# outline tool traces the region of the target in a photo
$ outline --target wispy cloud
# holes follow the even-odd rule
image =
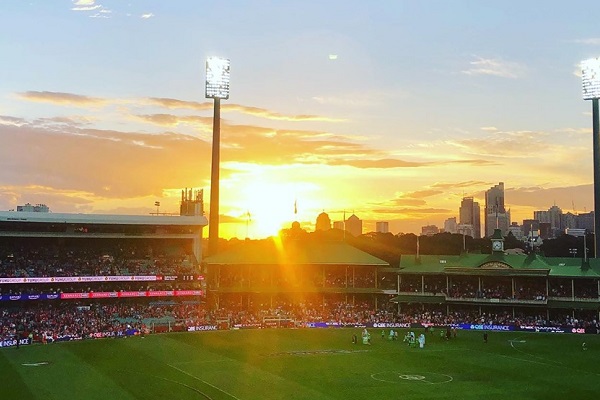
[[[12,168],[0,170],[0,181],[7,186],[13,185],[25,186],[33,184],[62,192],[77,191],[86,193],[88,198],[110,198],[115,199],[160,194],[164,188],[189,186],[203,177],[209,175],[209,165],[204,161],[210,158],[210,144],[200,139],[174,133],[152,134],[107,130],[72,128],[67,130],[51,129],[29,125],[19,126],[0,124],[0,135],[4,143],[0,148],[0,158]],[[140,179],[150,166],[154,166],[151,179]],[[28,147],[28,152],[21,152],[23,142],[36,144]]]
[[[424,190],[402,193],[398,194],[395,198],[378,203],[371,203],[371,207],[374,213],[389,215],[393,215],[397,218],[403,219],[407,219],[424,216],[428,217],[434,214],[441,214],[448,213],[450,210],[428,206],[425,198],[434,197],[444,193],[443,191],[436,189],[426,189]]]
[[[458,188],[464,189],[467,188],[474,188],[489,187],[495,183],[483,181],[464,181],[462,182],[437,182],[431,185],[431,187],[443,190]]]
[[[210,111],[214,108],[212,102],[202,102],[188,101],[170,98],[117,99],[112,99],[102,98],[70,93],[43,91],[26,91],[28,92],[17,93],[18,97],[24,100],[82,107],[87,107],[91,105],[100,106],[105,106],[111,104],[133,104],[137,105],[141,103],[171,109],[190,109],[198,111]],[[246,106],[238,104],[224,104],[220,106],[223,113],[232,112],[236,112],[270,120],[297,122],[313,121],[328,122],[342,122],[345,120],[325,116],[305,114],[288,115],[257,107]]]
[[[423,190],[405,193],[400,197],[407,198],[423,198],[430,197],[435,195],[442,194],[443,192],[439,190],[427,189],[428,190]]]
[[[32,124],[38,126],[82,126],[89,125],[96,121],[97,119],[93,117],[79,116],[70,116],[68,117],[58,117],[44,118],[40,118],[33,120]]]
[[[470,66],[468,69],[462,71],[463,74],[470,75],[489,75],[498,77],[515,79],[524,75],[525,67],[515,62],[511,62],[496,58],[483,58],[475,55],[475,60],[469,62]]]
[[[101,4],[96,4],[96,0],[73,0],[73,7],[70,9],[73,11],[81,11],[85,12],[92,11],[96,11],[95,13],[87,15],[90,17],[93,18],[110,18],[111,10],[107,9]]]
[[[90,15],[90,18],[110,18],[113,11],[102,8],[104,9],[100,9],[100,11],[92,15]]]
[[[531,149],[535,148],[537,152],[551,149],[553,145],[547,142],[548,134],[544,132],[529,131],[525,130],[523,131],[510,131],[506,132],[496,131],[491,131],[484,137],[450,140],[444,142],[446,146],[450,146],[467,154],[471,154],[479,156],[490,161],[494,161],[498,158],[507,157],[515,158],[530,157],[529,153],[524,153],[522,149]]]
[[[0,125],[5,125],[18,126],[16,127],[22,126],[27,124],[27,122],[25,119],[21,118],[8,116],[4,116],[0,115]]]
[[[63,105],[67,105],[81,107],[85,107],[93,105],[98,106],[102,106],[108,103],[108,101],[104,99],[68,93],[43,91],[26,91],[28,92],[17,93],[17,96],[25,100],[38,102],[42,102]]]
[[[329,117],[305,114],[295,115],[285,115],[262,108],[245,106],[237,104],[222,104],[220,109],[224,112],[239,112],[245,114],[272,120],[289,121],[320,121],[339,122],[344,120]],[[151,104],[158,105],[171,109],[191,109],[201,111],[208,110],[212,110],[213,106],[212,102],[201,102],[187,101],[169,98],[148,98],[144,99]]]
[[[395,168],[420,167],[427,165],[428,163],[419,162],[415,162],[405,161],[397,159],[384,159],[372,160],[360,159],[358,160],[346,159],[344,160],[333,160],[327,163],[333,165],[345,165],[352,166],[358,168],[382,168],[380,169]]]
[[[537,207],[540,210],[546,210],[553,205],[556,204],[568,207],[562,212],[576,212],[578,213],[591,211],[593,206],[592,202],[593,196],[593,184],[586,184],[584,185],[558,187],[552,188],[535,186],[533,187],[522,187],[508,188],[505,190],[506,198],[510,200],[511,205],[520,207],[529,206]]]
[[[71,10],[76,11],[92,11],[101,8],[101,5],[93,5],[89,6],[79,6],[71,8]]]
[[[90,11],[98,9],[102,7],[103,6],[95,4],[95,0],[73,0],[73,5],[74,7],[70,10],[77,11]]]
[[[190,116],[179,116],[170,114],[166,114],[133,115],[132,117],[142,121],[165,127],[175,127],[184,124],[194,125],[195,126],[208,128],[212,126],[212,117]]]
[[[140,16],[141,19],[147,19],[151,18],[155,16],[153,13],[145,13]]]
[[[373,210],[374,213],[385,214],[391,214],[395,215],[399,218],[428,218],[437,215],[444,216],[453,211],[445,208],[429,208],[387,208],[377,209]]]
[[[570,42],[575,43],[587,45],[600,45],[600,38],[583,38],[579,39],[575,39]]]

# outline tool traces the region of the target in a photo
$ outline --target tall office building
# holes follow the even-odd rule
[[[333,228],[341,230],[346,232],[356,237],[362,235],[362,221],[354,214],[342,221],[337,221],[333,222]],[[319,218],[325,219],[321,215],[325,214],[322,213],[317,220],[317,224],[319,224]]]
[[[430,236],[432,236],[439,233],[439,228],[435,225],[426,225],[428,226],[423,226],[421,229],[421,235]]]
[[[346,223],[345,230],[352,235],[356,237],[362,235],[362,220],[361,220],[354,214],[352,214],[346,221]]]
[[[489,237],[493,235],[495,229],[500,229],[503,236],[507,234],[510,223],[510,210],[505,210],[504,187],[504,183],[500,182],[499,184],[492,187],[485,192],[485,236]]]
[[[385,221],[379,221],[377,222],[376,223],[376,232],[379,233],[389,233],[389,222]]]
[[[459,225],[463,226],[462,231],[468,230],[473,233],[473,238],[481,238],[480,208],[479,203],[474,201],[473,197],[464,197],[461,202],[459,210]],[[470,230],[466,227],[470,225],[472,227]]]
[[[541,223],[550,224],[550,228],[549,230],[548,237],[553,238],[557,237],[563,233],[565,227],[563,225],[563,214],[561,209],[554,204],[551,208],[546,211],[541,210],[539,211],[534,211],[534,219],[539,221]]]
[[[529,219],[523,220],[522,230],[525,237],[537,237],[539,234],[539,225],[540,221],[534,218],[535,219]]]
[[[592,211],[588,213],[580,213],[578,214],[576,219],[577,223],[577,228],[581,229],[585,229],[589,232],[594,232],[594,211]]]
[[[450,233],[452,234],[457,233],[457,222],[456,217],[452,217],[447,219],[446,219],[444,223],[444,232]]]

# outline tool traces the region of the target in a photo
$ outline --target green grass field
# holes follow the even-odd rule
[[[600,395],[600,337],[566,334],[502,333],[490,332],[488,344],[483,343],[481,332],[458,331],[458,337],[447,342],[438,337],[437,332],[428,335],[425,349],[410,348],[400,341],[381,339],[379,330],[372,329],[372,345],[351,344],[351,336],[355,333],[360,337],[359,329],[282,329],[278,330],[250,330],[168,334],[122,339],[108,339],[0,349],[0,399],[82,400],[87,399],[223,399],[228,400],[283,399],[410,399],[595,399]],[[587,341],[587,351],[582,350],[582,341]],[[401,339],[406,331],[400,331]]]

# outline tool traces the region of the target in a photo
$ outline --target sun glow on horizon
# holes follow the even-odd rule
[[[220,236],[230,238],[236,237],[241,238],[262,239],[268,237],[277,236],[282,229],[289,229],[293,221],[299,221],[302,225],[311,224],[306,221],[314,221],[319,212],[329,204],[330,198],[324,196],[324,188],[321,183],[306,181],[306,177],[299,173],[296,165],[282,165],[276,166],[245,163],[228,164],[228,167],[236,171],[227,178],[223,185],[221,206],[231,223],[223,224]]]
[[[288,186],[265,181],[257,181],[253,182],[248,182],[241,187],[237,193],[234,202],[238,211],[236,212],[237,216],[240,220],[245,221],[246,231],[243,236],[251,238],[263,238],[271,236],[276,236],[282,228],[287,228],[294,219],[294,193]]]

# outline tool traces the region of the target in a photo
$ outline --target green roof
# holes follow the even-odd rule
[[[413,255],[402,256],[400,262],[400,274],[435,274],[458,273],[512,275],[547,275],[551,277],[580,278],[600,278],[600,259],[588,259],[587,264],[580,258],[569,258],[547,257],[532,254],[528,255],[495,253],[491,254],[433,255],[422,255],[417,258]]]
[[[389,267],[389,263],[343,242],[320,242],[298,241],[287,241],[282,243],[275,240],[267,240],[263,241],[253,241],[243,242],[231,249],[205,258],[204,263],[211,265],[280,265],[284,264],[295,265],[361,265],[368,266]]]

